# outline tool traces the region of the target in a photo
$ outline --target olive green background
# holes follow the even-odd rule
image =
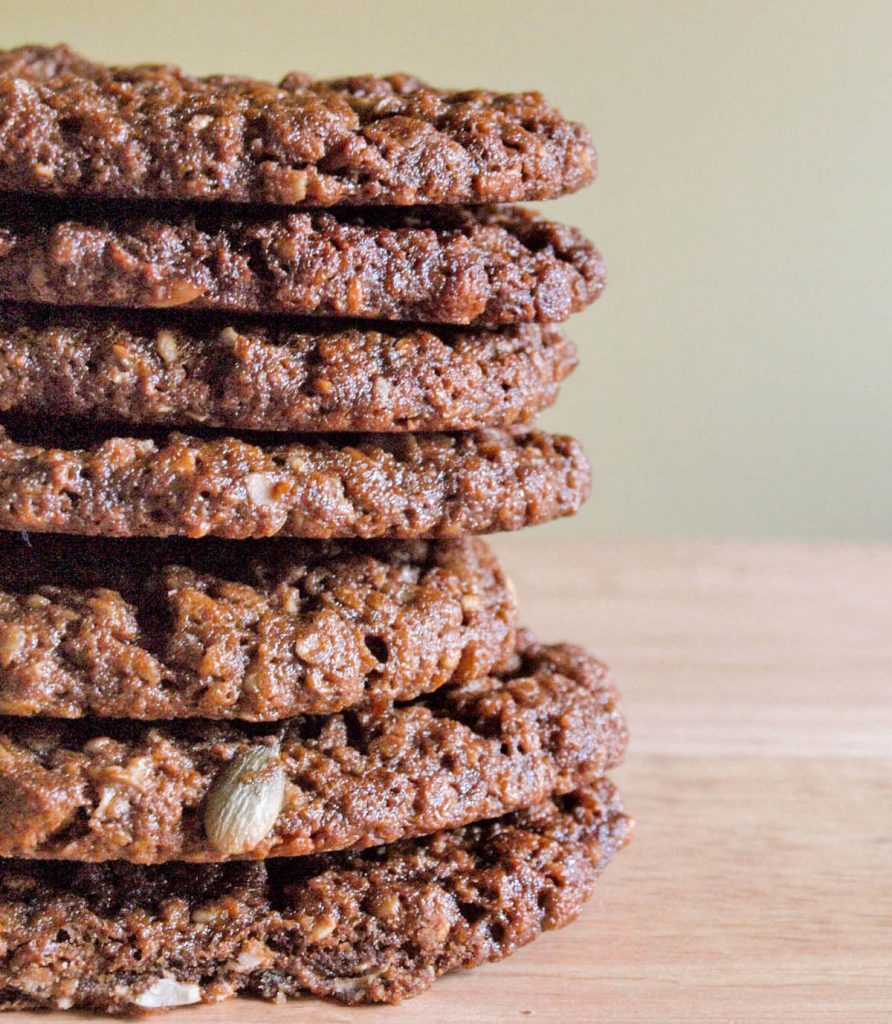
[[[294,67],[319,75],[406,70],[445,86],[543,90],[565,113],[590,125],[600,151],[602,172],[595,188],[549,205],[552,216],[581,224],[606,254],[611,282],[603,299],[569,324],[584,360],[544,423],[582,437],[594,466],[594,497],[579,518],[543,530],[590,536],[659,536],[888,538],[892,533],[892,304],[890,297],[890,48],[892,3],[632,0],[531,3],[479,0],[448,3],[356,2],[0,0],[0,45],[66,40],[96,59],[179,62],[195,72],[229,71],[276,78]]]

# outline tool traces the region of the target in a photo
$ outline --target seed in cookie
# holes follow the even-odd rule
[[[282,725],[278,760],[266,753],[261,775],[281,769],[287,782],[287,800],[278,812],[278,781],[257,819],[242,827],[243,785],[254,777],[237,759],[261,740],[250,725],[199,720],[164,723],[117,722],[108,720],[0,719],[0,855],[90,861],[121,859],[150,863],[302,856],[345,847],[377,845],[495,816],[586,783],[620,761],[627,736],[615,688],[604,666],[578,648],[566,645],[538,646],[524,633],[512,667],[500,675],[473,680],[373,714],[362,712],[293,718]],[[220,779],[224,813],[210,825],[219,847],[209,840],[205,801]],[[225,801],[233,790],[239,797],[231,809]]]
[[[257,744],[237,754],[215,779],[206,799],[204,818],[205,831],[212,847],[219,853],[228,857],[250,852],[270,834],[281,811],[285,796],[286,776],[279,760],[279,742],[267,744]]]

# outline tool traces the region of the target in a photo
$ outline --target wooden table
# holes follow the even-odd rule
[[[524,618],[544,638],[585,642],[612,664],[622,684],[633,738],[627,765],[616,774],[638,825],[636,839],[604,876],[599,892],[574,925],[537,942],[501,964],[443,979],[427,995],[398,1007],[351,1010],[310,1001],[279,1007],[246,1001],[174,1012],[163,1018],[166,1024],[229,1021],[419,1024],[498,1022],[710,1022],[736,1024],[783,1021],[850,1024],[892,1022],[892,548],[655,544],[606,545],[543,539],[530,532],[496,541],[518,585]],[[43,1022],[71,1020],[64,1015],[30,1016]]]

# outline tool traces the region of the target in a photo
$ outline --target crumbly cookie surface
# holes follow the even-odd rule
[[[272,213],[262,209],[233,211],[168,209],[157,213],[100,204],[37,204],[20,196],[0,200],[0,299],[58,305],[206,309],[235,312],[365,318],[458,324],[491,325],[561,321],[598,297],[606,281],[602,258],[580,231],[515,207],[453,207]]]
[[[28,424],[0,430],[0,529],[110,536],[213,536],[235,539],[280,535],[320,539],[361,538],[452,538],[467,534],[512,530],[574,513],[588,495],[591,471],[579,444],[574,439],[533,430],[519,433],[493,430],[450,434],[308,435],[285,441],[279,436],[193,436],[174,434],[158,439],[65,429],[63,449],[57,424]]]
[[[272,727],[194,719],[160,724],[116,720],[0,719],[0,856],[89,861],[120,859],[146,864],[180,860],[201,862],[291,856],[388,843],[496,816],[579,787],[620,762],[627,736],[614,684],[602,664],[572,645],[540,646],[522,633],[515,663],[502,674],[448,687],[377,714],[358,712],[296,718]]]
[[[0,53],[0,189],[46,195],[243,202],[312,206],[359,204],[416,205],[544,200],[578,189],[594,179],[595,156],[589,135],[581,125],[567,121],[537,93],[501,94],[479,89],[457,92],[436,89],[408,75],[362,76],[323,82],[292,72],[279,85],[232,76],[192,77],[173,67],[109,67],[94,63],[62,46],[53,48],[25,47]]]
[[[81,865],[16,860],[0,862],[0,1007],[5,1008],[79,1008],[117,1013],[220,1000],[240,993],[274,999],[308,993],[346,1003],[392,1002],[421,993],[442,973],[501,959],[546,931],[571,921],[593,889],[597,876],[630,835],[631,826],[614,787],[603,778],[589,786],[504,817],[374,850],[248,864],[135,866],[124,863]]]
[[[576,365],[576,349],[556,326],[531,324],[491,331],[446,328],[377,326],[367,329],[343,324],[272,322],[217,316],[125,313],[0,304],[0,411],[29,415],[69,417],[124,423],[276,431],[441,431],[510,426],[527,422],[554,401],[560,384]]]
[[[505,668],[514,654],[515,608],[513,590],[492,552],[482,541],[329,543],[271,540],[246,545],[226,541],[78,538],[57,535],[0,533],[0,715],[66,718],[97,716],[143,719],[207,718],[273,721],[303,714],[326,714],[361,705],[366,711]]]

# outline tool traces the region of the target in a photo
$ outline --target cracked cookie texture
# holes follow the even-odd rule
[[[0,719],[0,856],[84,861],[123,860],[146,864],[180,860],[202,862],[282,856],[297,857],[329,850],[379,845],[493,817],[578,788],[621,761],[627,734],[613,681],[603,664],[573,645],[540,646],[523,631],[514,663],[502,673],[454,685],[375,714],[359,712],[292,718],[273,727],[198,719],[153,723],[118,720]],[[227,780],[252,751],[265,746],[274,752],[276,802],[268,833],[248,849],[229,850],[208,838],[207,818],[210,793],[216,807],[220,779]],[[256,802],[266,801],[263,779],[256,779]]]
[[[542,933],[570,922],[591,893],[598,876],[632,831],[614,785],[602,778],[565,796],[548,799],[525,810],[431,836],[359,852],[350,851],[302,859],[216,865],[162,865],[145,869],[121,862],[89,865],[9,860],[0,863],[0,1005],[5,1009],[57,1008],[129,1013],[248,995],[274,1000],[308,993],[346,1003],[393,1002],[422,993],[438,975],[504,958]]]
[[[112,540],[8,533],[0,535],[0,715],[66,718],[97,716],[143,719],[205,718],[273,721],[307,713],[326,714],[357,706],[373,711],[454,682],[464,682],[507,667],[514,653],[515,607],[513,589],[492,552],[481,540],[346,543],[263,540],[248,546],[226,541]]]
[[[292,439],[218,436],[123,437],[72,428],[65,430],[66,449],[54,447],[59,436],[52,424],[30,423],[14,427],[14,437],[0,427],[0,529],[111,536],[259,538],[277,535],[320,539],[361,538],[453,538],[468,534],[513,530],[574,513],[586,498],[590,485],[590,467],[577,441],[539,431],[481,431],[451,434],[303,435]]]
[[[559,322],[596,299],[605,285],[605,269],[599,253],[580,231],[516,207],[452,207],[271,213],[267,210],[172,209],[147,212],[102,204],[42,204],[9,195],[0,202],[0,300],[70,305],[224,310],[234,312],[364,318],[494,326],[530,322]]]
[[[68,48],[31,46],[0,52],[0,190],[37,194],[145,200],[167,199],[317,206],[358,204],[417,205],[542,200],[570,192],[592,182],[596,156],[586,129],[564,118],[537,92],[506,94],[484,90],[444,91],[403,73],[378,78],[368,74],[320,82],[300,73],[287,74],[278,85],[236,76],[193,77],[172,66],[107,66],[89,61]]]
[[[122,313],[0,304],[0,411],[29,415],[81,418],[101,421],[273,431],[445,431],[525,424],[554,401],[560,384],[576,366],[576,349],[556,326],[528,324],[493,331],[385,325],[367,328],[338,323],[242,320],[208,316]]]

